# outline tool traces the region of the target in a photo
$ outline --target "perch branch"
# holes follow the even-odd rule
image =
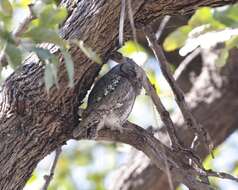
[[[167,160],[168,165],[172,176],[175,181],[181,182],[193,189],[195,188],[200,189],[209,190],[208,185],[199,182],[196,177],[197,172],[187,164],[187,162],[181,152],[173,152],[171,149],[164,145],[153,136],[153,134],[138,126],[127,121],[123,126],[121,131],[111,130],[107,128],[103,128],[102,130],[99,130],[96,136],[88,136],[87,131],[88,129],[82,128],[80,134],[79,139],[91,139],[102,140],[120,142],[132,145],[134,147],[142,151],[155,163],[157,167],[166,172],[165,160]],[[91,130],[95,131],[97,126],[92,126]]]
[[[175,152],[166,146],[162,143],[150,132],[130,122],[126,122],[122,127],[120,132],[115,130],[112,130],[108,128],[104,128],[98,131],[97,136],[88,136],[88,130],[97,131],[96,126],[92,126],[90,129],[82,128],[80,134],[77,139],[79,140],[86,139],[120,142],[128,144],[140,150],[148,156],[155,164],[159,168],[166,173],[166,169],[165,160],[166,160],[169,169],[172,176],[173,180],[184,184],[191,189],[197,189],[210,190],[211,188],[208,184],[200,182],[197,177],[205,176],[209,176],[211,173],[211,176],[220,177],[220,176],[211,171],[208,172],[204,171],[200,171],[195,168],[191,167],[184,156],[183,152],[179,151]],[[222,178],[224,177],[228,179],[237,180],[236,178],[232,177],[228,174],[224,175],[223,173]]]

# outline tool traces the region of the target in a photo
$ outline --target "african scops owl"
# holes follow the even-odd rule
[[[142,85],[141,84],[140,68],[135,62],[128,58],[124,58],[122,63],[115,66],[110,71],[97,81],[92,90],[89,96],[87,108],[85,110],[82,115],[82,120],[79,125],[79,127],[75,129],[74,133],[74,137],[78,137],[80,132],[80,127],[88,127],[97,126],[97,132],[104,127],[121,131],[123,125],[126,121],[131,111],[135,101],[136,96],[140,93]]]

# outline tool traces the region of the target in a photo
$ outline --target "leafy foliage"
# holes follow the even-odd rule
[[[76,44],[88,58],[96,63],[101,65],[103,64],[102,60],[98,54],[89,47],[85,45],[83,41],[79,40],[81,41],[79,41],[73,40],[75,41],[71,41]]]
[[[55,4],[59,2],[51,0],[37,0],[28,7],[28,5],[32,2],[28,0],[12,2],[5,0],[0,1],[0,25],[0,46],[2,55],[6,56],[6,59],[2,58],[2,66],[7,64],[3,64],[3,60],[6,60],[11,67],[14,68],[21,64],[22,59],[29,53],[34,52],[45,65],[45,74],[44,79],[47,92],[49,92],[50,88],[54,85],[58,86],[57,81],[57,66],[58,60],[49,50],[39,47],[39,43],[48,43],[56,45],[59,49],[64,57],[65,64],[69,79],[69,87],[73,87],[74,81],[74,65],[71,56],[68,52],[69,44],[73,42],[80,47],[87,57],[98,64],[102,64],[102,60],[91,48],[86,46],[83,41],[67,41],[61,38],[59,34],[59,27],[64,21],[67,16],[67,11],[65,7],[59,7]],[[17,13],[18,9],[26,9],[26,7],[30,9],[31,16],[35,18],[29,23],[27,23],[26,30],[21,32],[17,37],[12,31],[17,26],[13,26],[14,20]]]
[[[58,46],[66,53],[67,47],[67,42],[62,39],[59,35],[59,26],[65,19],[67,15],[66,7],[57,7],[54,1],[49,0],[47,1],[42,1],[38,0],[33,3],[30,7],[30,12],[32,12],[32,17],[35,17],[31,22],[27,23],[26,30],[27,31],[23,31],[17,35],[13,32],[12,32],[15,27],[16,29],[16,23],[14,23],[15,18],[21,16],[18,12],[21,10],[25,10],[28,8],[28,4],[32,2],[28,0],[20,1],[15,1],[11,2],[7,0],[2,0],[4,1],[0,1],[0,45],[2,58],[0,59],[5,61],[4,56],[5,56],[8,63],[12,68],[16,68],[17,66],[21,64],[22,59],[30,52],[34,52],[45,65],[45,74],[44,78],[47,91],[49,91],[50,87],[55,84],[57,85],[57,67],[56,65],[58,62],[57,58],[47,50],[39,47],[39,43],[45,42],[54,44]],[[65,63],[67,68],[72,68],[67,70],[69,74],[70,82],[71,87],[73,83],[73,75],[72,62],[69,62],[70,58],[67,57]],[[64,55],[69,55],[65,53]]]
[[[167,51],[173,51],[176,49],[181,48],[180,53],[184,55],[194,50],[199,46],[207,48],[209,46],[215,45],[217,43],[224,43],[224,49],[222,49],[219,55],[217,62],[220,67],[225,64],[228,57],[229,53],[228,53],[231,48],[238,47],[238,4],[221,8],[213,9],[205,7],[198,9],[188,22],[187,25],[179,27],[175,31],[168,35],[163,44],[164,49]]]

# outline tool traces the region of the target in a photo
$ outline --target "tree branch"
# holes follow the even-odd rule
[[[45,175],[44,177],[45,181],[45,183],[42,188],[41,190],[47,190],[50,183],[53,178],[55,169],[60,155],[62,151],[61,147],[60,147],[56,149],[55,152],[55,158],[54,158],[52,166],[50,170],[50,174],[49,175]]]
[[[166,172],[165,160],[167,160],[168,165],[171,173],[174,180],[183,183],[192,189],[199,189],[210,190],[210,187],[204,184],[197,180],[197,175],[198,175],[197,171],[192,168],[188,163],[184,156],[181,152],[175,152],[170,149],[164,145],[159,141],[150,133],[142,128],[134,124],[128,122],[123,125],[121,132],[113,130],[107,129],[102,129],[97,133],[96,140],[102,140],[120,142],[125,143],[131,145],[144,153],[154,162],[157,167]],[[82,129],[81,134],[78,139],[88,139],[87,131],[88,129]],[[97,130],[96,128],[92,128],[89,130]],[[94,138],[95,137],[89,137]]]
[[[175,152],[155,138],[153,134],[138,126],[130,122],[126,122],[123,126],[121,131],[117,131],[106,128],[100,129],[95,137],[89,137],[87,133],[89,129],[90,130],[97,131],[96,126],[88,129],[81,129],[80,136],[76,139],[80,140],[85,139],[90,139],[102,141],[107,141],[120,142],[128,144],[140,150],[144,153],[153,161],[156,166],[165,172],[167,172],[167,167],[165,163],[168,162],[168,167],[174,181],[185,184],[191,189],[200,189],[209,190],[212,188],[207,184],[203,183],[196,178],[202,175],[207,177],[212,176],[224,178],[233,180],[238,181],[238,179],[228,174],[222,173],[216,173],[210,170],[208,172],[202,171],[198,171],[190,166],[187,159],[184,156],[183,152]]]

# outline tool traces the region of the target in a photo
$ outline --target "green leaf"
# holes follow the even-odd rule
[[[36,53],[39,58],[46,63],[45,66],[45,68],[44,79],[47,91],[48,93],[49,91],[49,90],[55,83],[58,88],[57,66],[58,60],[55,55],[51,54],[49,50],[43,48],[37,47],[33,47],[31,50]]]
[[[1,28],[0,29],[0,40],[3,41],[8,41],[10,43],[15,43],[14,38],[13,40],[12,34],[8,31]]]
[[[237,161],[233,164],[232,173],[235,177],[236,176],[238,175],[238,162]]]
[[[26,185],[30,185],[31,184],[37,180],[37,177],[34,171],[32,175],[30,178],[27,182]]]
[[[21,64],[22,58],[22,53],[20,49],[18,49],[20,48],[11,43],[7,43],[6,46],[5,52],[9,62],[10,62],[10,63],[14,68],[19,65]]]
[[[38,47],[33,47],[31,50],[36,53],[38,57],[42,60],[47,60],[48,58],[48,60],[52,58],[53,55],[52,55],[48,49],[46,49]]]
[[[68,74],[69,80],[69,86],[72,87],[74,86],[74,64],[73,62],[70,54],[64,50],[61,50],[62,53],[64,57],[66,68]]]
[[[88,178],[89,180],[94,182],[96,186],[96,190],[103,190],[105,189],[104,185],[103,180],[105,176],[105,173],[95,172],[96,173],[92,173],[88,175]]]
[[[133,41],[127,41],[118,51],[123,54],[123,55],[127,57],[128,56],[129,56],[134,53],[141,51],[145,52],[145,49],[139,44]]]
[[[13,9],[11,3],[7,0],[0,0],[0,4],[3,14],[7,16],[11,16],[13,12]]]
[[[190,26],[186,25],[181,27],[180,27],[176,30],[168,35],[165,40],[163,44],[164,49],[167,51],[173,51],[178,48],[182,47],[184,45],[189,33],[192,29]]]
[[[226,47],[229,49],[233,49],[231,48],[237,47],[238,49],[238,36],[234,36],[226,42]]]
[[[191,18],[188,23],[190,26],[194,27],[199,26],[201,25],[210,23],[213,18],[212,11],[212,9],[208,7],[205,7],[198,9],[195,13]]]
[[[47,92],[48,93],[50,88],[53,86],[54,82],[53,77],[51,72],[51,68],[47,63],[45,66],[44,75],[44,79]]]
[[[67,11],[65,7],[58,8],[54,8],[56,7],[52,5],[47,5],[42,11],[40,14],[39,19],[39,25],[40,25],[46,28],[54,28],[58,27],[58,24],[61,24],[65,19],[67,15]]]
[[[209,169],[213,168],[214,166],[213,164],[215,163],[213,162],[214,160],[211,154],[209,154],[204,160],[203,162],[204,168],[208,170]],[[221,146],[218,147],[213,150],[213,153],[216,159],[219,155],[220,157],[221,151]]]
[[[39,58],[43,61],[48,61],[52,64],[57,65],[59,63],[57,58],[54,54],[50,54],[52,53],[47,49],[42,48],[38,47],[37,47],[30,48],[30,51],[32,51],[36,53]]]
[[[156,74],[157,73],[153,70],[151,69],[146,72],[148,77],[150,81],[154,86],[156,90],[157,93],[160,94],[161,94],[161,89],[157,81]]]
[[[78,41],[73,41],[73,43],[74,43],[79,46],[79,47],[86,56],[91,60],[98,64],[102,65],[103,63],[100,57],[96,52],[92,50],[92,48],[86,46],[82,40]]]
[[[24,37],[29,38],[30,38],[37,43],[47,42],[51,43],[64,47],[66,46],[66,43],[59,35],[55,30],[39,27],[33,27],[33,28],[21,35]]]
[[[32,0],[21,0],[19,1],[14,1],[12,2],[12,6],[15,8],[27,8],[30,3],[32,3]]]
[[[91,163],[92,161],[91,154],[84,153],[80,153],[80,155],[77,155],[74,159],[76,164],[81,166],[85,166]]]
[[[44,78],[45,84],[47,92],[48,94],[50,89],[56,82],[54,72],[55,72],[52,67],[52,64],[47,63],[46,65],[45,63]]]
[[[57,72],[57,68],[56,64],[52,64],[50,63],[52,73],[54,80],[54,82],[58,88],[58,81]]]
[[[234,21],[238,21],[238,4],[233,4],[235,5],[229,6],[227,13],[226,12],[227,17],[228,17],[234,20]]]
[[[204,8],[199,8],[191,18],[188,23],[188,25],[189,25],[193,28],[198,27],[196,26],[207,25],[207,24],[209,25],[211,29],[223,29],[225,26],[213,17],[213,10],[211,8],[207,7],[202,7]]]
[[[238,27],[238,5],[236,4],[234,5],[230,6],[226,8],[227,9],[220,11],[222,10],[215,10],[213,16],[214,14],[214,18],[228,27],[233,27],[231,28]]]
[[[53,0],[40,0],[46,4],[51,4],[56,2]]]
[[[227,48],[224,48],[224,50],[223,48],[219,54],[218,58],[216,62],[216,64],[220,67],[224,66],[226,64],[229,54],[229,52]]]

